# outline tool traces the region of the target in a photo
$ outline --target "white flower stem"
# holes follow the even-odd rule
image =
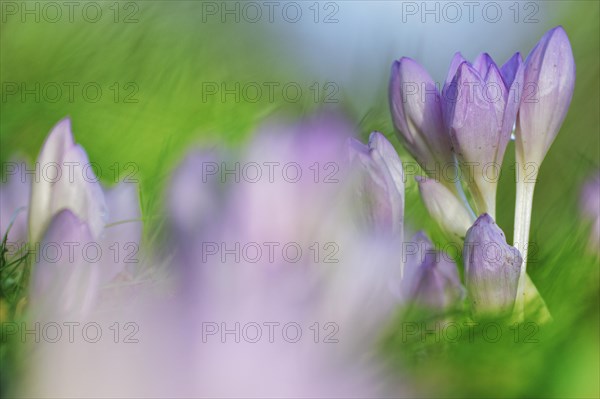
[[[461,183],[459,179],[458,178],[455,182],[456,190],[460,198],[464,204],[466,208],[472,217],[474,222],[477,218],[477,217],[470,205],[467,199],[463,188]]]
[[[534,304],[538,307],[540,321],[548,321],[551,317],[546,306],[537,289],[527,274],[529,237],[534,190],[537,177],[537,169],[532,173],[525,177],[526,164],[523,162],[517,162],[517,176],[516,199],[514,229],[514,236],[513,241],[515,246],[521,254],[523,261],[521,268],[514,310],[514,315],[517,320],[522,321],[525,316],[525,308],[527,305]]]

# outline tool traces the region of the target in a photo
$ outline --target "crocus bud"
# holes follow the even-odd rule
[[[33,179],[29,207],[29,224],[30,242],[35,243],[43,237],[48,237],[44,233],[55,216],[67,209],[79,223],[85,224],[86,228],[103,255],[101,271],[96,274],[100,283],[106,283],[110,281],[124,269],[126,265],[133,265],[139,261],[139,246],[142,230],[141,215],[137,184],[125,181],[112,188],[104,190],[94,173],[84,149],[74,143],[68,118],[58,123],[45,141],[36,164],[37,177]],[[71,216],[63,216],[60,225],[73,225]]]
[[[359,165],[363,173],[359,193],[366,201],[368,205],[367,216],[370,225],[377,230],[401,235],[403,226],[404,198],[404,178],[401,160],[391,143],[379,132],[374,132],[370,134],[368,146],[353,138],[349,139],[349,147],[351,162]]]
[[[463,257],[465,265],[465,280],[468,293],[475,314],[503,314],[511,311],[515,302],[522,260],[520,253],[517,249],[507,244],[505,235],[489,214],[482,214],[467,232],[463,250]]]
[[[456,73],[450,84],[446,86],[443,92],[445,103],[444,110],[454,151],[468,178],[468,183],[477,205],[479,213],[487,212],[494,215],[496,190],[503,158],[514,125],[521,96],[523,73],[521,57],[517,52],[501,69],[497,66],[488,54],[480,54],[472,64],[464,60],[456,69]],[[456,62],[454,60],[451,70]]]
[[[79,218],[87,223],[94,237],[98,237],[106,222],[107,210],[105,199],[101,186],[93,172],[86,153],[82,147],[74,143],[69,119],[64,119],[55,126],[47,138],[38,157],[36,165],[40,173],[39,178],[33,180],[31,191],[31,198],[29,210],[29,233],[31,242],[36,242],[42,237],[43,233],[54,216],[63,209],[69,209]]]
[[[415,178],[418,184],[421,197],[432,218],[436,220],[442,229],[459,237],[464,237],[467,231],[475,220],[475,216],[471,214],[469,209],[445,186],[436,180],[417,176]]]
[[[405,303],[410,303],[422,308],[441,310],[446,310],[460,306],[464,296],[464,290],[460,282],[456,265],[445,253],[435,250],[433,245],[425,233],[419,232],[408,241],[404,243],[404,253],[405,269],[403,278],[400,286],[402,298]]]
[[[566,115],[573,95],[575,80],[575,64],[571,47],[569,40],[563,28],[559,26],[547,32],[527,57],[525,64],[523,99],[519,112],[515,134],[516,140],[517,159],[522,162],[532,162],[539,167],[556,136]]]
[[[393,63],[389,88],[389,100],[394,126],[402,143],[424,170],[431,175],[437,174],[454,163],[449,136],[443,118],[441,97],[435,83],[425,69],[412,59],[404,57]],[[453,187],[453,182],[442,180],[449,187]]]

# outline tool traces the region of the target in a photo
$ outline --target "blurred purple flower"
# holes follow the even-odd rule
[[[494,217],[497,183],[504,154],[514,125],[521,100],[524,73],[521,56],[518,52],[500,69],[487,53],[478,56],[472,64],[466,61],[458,53],[453,59],[446,84],[443,90],[443,96],[445,104],[443,108],[448,126],[453,148],[461,165],[468,175],[469,188],[474,197],[479,213],[488,212]]]
[[[35,318],[50,315],[49,309],[55,309],[61,317],[74,317],[90,311],[101,287],[112,280],[125,269],[126,265],[137,261],[142,229],[141,215],[136,184],[122,182],[110,189],[104,189],[90,170],[90,163],[83,148],[75,144],[71,131],[69,118],[57,124],[44,143],[36,164],[37,174],[33,180],[29,208],[30,249],[35,252],[31,288],[32,312]],[[55,170],[52,176],[40,171]]]
[[[592,225],[590,236],[589,247],[592,252],[600,253],[600,173],[597,173],[596,175],[586,181],[581,192],[580,204],[583,217],[589,221]]]
[[[363,229],[354,216],[353,175],[347,160],[347,141],[353,130],[343,118],[323,114],[294,125],[273,124],[264,128],[240,155],[228,154],[222,166],[215,153],[193,152],[175,172],[169,195],[170,225],[178,242],[164,249],[166,262],[174,258],[171,272],[182,280],[186,289],[169,290],[168,299],[149,288],[147,299],[133,307],[127,301],[108,311],[94,313],[92,321],[135,320],[141,338],[136,345],[114,345],[112,338],[93,345],[76,344],[44,345],[37,354],[28,395],[46,396],[258,397],[364,397],[397,396],[401,391],[389,388],[401,384],[401,378],[387,379],[383,368],[375,359],[375,344],[397,302],[392,286],[400,280],[397,240]],[[245,165],[259,165],[265,173],[268,161],[276,172],[258,179],[240,175]],[[231,171],[239,167],[239,174],[205,173],[216,165]],[[52,223],[48,235],[64,227],[60,220]],[[265,242],[275,249],[269,252]],[[285,173],[284,165],[292,165]]]
[[[367,203],[367,218],[372,226],[377,230],[396,235],[401,237],[403,229],[404,195],[404,178],[401,160],[391,143],[380,132],[374,132],[370,134],[368,146],[353,138],[349,140],[349,147],[351,162],[356,162],[360,168],[364,171],[358,192],[359,196]]]
[[[59,122],[51,131],[43,145],[35,165],[40,171],[49,170],[55,171],[55,175],[49,176],[50,171],[32,181],[31,198],[29,209],[29,225],[30,241],[34,243],[39,241],[54,216],[62,209],[70,209],[74,214],[88,223],[94,236],[98,236],[106,223],[107,211],[104,197],[101,186],[97,179],[87,179],[85,168],[90,165],[86,152],[80,145],[76,145],[73,138],[70,119],[66,118]]]
[[[418,308],[442,311],[459,308],[465,295],[465,291],[461,284],[456,265],[444,252],[437,251],[427,236],[424,232],[417,232],[409,241],[404,243],[406,260],[403,279],[400,288],[403,302],[417,306]]]
[[[27,242],[27,210],[31,187],[30,183],[24,177],[22,171],[27,170],[27,163],[23,161],[13,161],[7,163],[6,180],[3,184],[0,184],[0,240],[5,236],[11,223],[13,223],[8,234],[7,242],[13,243],[19,246]]]
[[[515,302],[522,260],[519,251],[506,243],[506,239],[502,231],[488,214],[483,214],[475,222],[467,233],[463,250],[463,258],[465,266],[465,278],[467,290],[475,314],[503,314],[511,311]]]
[[[182,353],[193,353],[189,377],[193,394],[205,396],[364,396],[381,395],[383,391],[374,382],[380,371],[376,363],[362,361],[373,349],[374,339],[395,305],[392,283],[400,279],[400,263],[397,259],[395,242],[390,236],[373,237],[357,223],[354,213],[352,190],[354,171],[349,168],[365,165],[348,165],[346,147],[354,129],[345,119],[335,115],[323,114],[303,121],[295,125],[272,123],[264,127],[238,158],[229,156],[220,167],[258,165],[266,172],[265,165],[277,166],[271,176],[264,173],[260,179],[241,178],[237,182],[234,175],[224,176],[218,181],[202,183],[201,163],[209,159],[199,154],[191,156],[177,172],[177,185],[202,187],[206,190],[218,190],[217,194],[203,194],[190,214],[207,216],[211,221],[201,217],[201,225],[208,228],[199,235],[184,237],[182,247],[188,254],[178,258],[184,263],[178,266],[184,270],[196,269],[185,283],[196,295],[181,296],[181,305],[189,314]],[[278,340],[269,343],[266,337],[256,344],[234,342],[233,335],[223,344],[220,333],[208,336],[209,342],[201,342],[203,327],[215,322],[221,332],[222,322],[231,328],[237,321],[243,325],[254,322],[298,323],[309,336],[294,344]],[[386,226],[401,225],[401,165],[391,145],[375,134],[371,143],[373,151],[368,162],[384,179],[378,187],[396,209],[386,216],[398,215],[399,220],[377,220]],[[324,345],[315,343],[313,334],[308,328],[316,322],[330,325],[336,344]],[[187,199],[171,195],[170,209],[194,206]],[[222,198],[219,207],[203,198]],[[276,376],[267,384],[260,383],[264,375]],[[271,260],[264,244],[269,243],[274,248]],[[287,245],[294,260],[281,252]],[[189,226],[174,223],[174,228],[189,230]],[[243,252],[250,244],[252,252]],[[284,172],[286,165],[295,165]],[[210,215],[208,209],[217,210]]]

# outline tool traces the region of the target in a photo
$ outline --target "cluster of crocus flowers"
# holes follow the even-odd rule
[[[519,172],[530,162],[539,167],[565,116],[573,90],[574,65],[568,39],[560,26],[547,33],[524,62],[518,52],[500,67],[485,53],[470,63],[457,53],[441,91],[422,67],[406,57],[394,63],[390,85],[390,103],[394,125],[403,143],[427,174],[416,178],[425,206],[445,231],[462,240],[463,273],[449,256],[436,248],[423,231],[406,240],[405,212],[405,178],[402,163],[392,144],[379,132],[372,132],[366,145],[354,138],[354,128],[344,119],[327,113],[292,125],[278,123],[264,126],[242,152],[193,150],[175,170],[167,194],[166,242],[157,244],[143,274],[168,273],[168,296],[151,286],[143,286],[142,301],[133,303],[128,295],[117,297],[116,306],[105,306],[102,288],[126,269],[123,256],[113,261],[111,247],[128,243],[139,245],[142,225],[136,185],[122,183],[108,190],[89,174],[89,160],[83,148],[75,143],[68,118],[51,131],[38,157],[37,168],[55,164],[66,169],[61,180],[12,181],[0,188],[2,229],[8,229],[7,214],[13,223],[10,238],[73,249],[92,243],[106,253],[102,262],[92,262],[79,251],[67,252],[59,259],[42,259],[33,264],[30,314],[31,320],[117,322],[134,324],[144,337],[128,348],[104,341],[97,345],[80,344],[46,345],[32,356],[32,384],[21,393],[36,396],[148,396],[183,397],[353,396],[370,397],[403,394],[385,375],[374,355],[377,339],[399,305],[432,311],[435,315],[464,310],[465,298],[474,317],[504,316],[516,311],[519,316],[535,289],[526,276],[527,243],[534,183],[518,179],[514,246],[509,245],[495,219],[497,176],[515,123]],[[462,171],[465,181],[440,171],[447,169]],[[529,86],[536,101],[527,104],[522,97]],[[241,170],[255,172],[240,179]]]
[[[562,27],[556,27],[545,34],[524,62],[518,52],[500,67],[485,52],[470,63],[458,53],[453,58],[446,81],[440,91],[427,72],[414,60],[403,58],[393,64],[389,90],[390,106],[394,125],[402,143],[429,176],[417,178],[422,198],[431,215],[445,231],[466,239],[465,243],[497,242],[506,252],[501,258],[513,261],[481,262],[477,250],[464,250],[467,286],[476,308],[491,308],[483,303],[494,304],[500,314],[516,302],[517,317],[523,317],[524,305],[540,297],[526,273],[528,238],[534,186],[538,170],[566,115],[573,92],[575,77],[575,65],[569,41]],[[495,217],[497,184],[505,151],[515,125],[517,172],[517,192],[514,243],[520,255],[516,256],[497,231],[484,233],[486,229],[499,229],[493,222]],[[463,179],[449,179],[447,174],[439,171],[455,166]],[[513,300],[498,300],[499,289]],[[466,185],[471,201],[462,191]],[[527,173],[532,167],[536,174]]]
[[[42,344],[31,357],[27,386],[20,393],[26,396],[77,397],[103,396],[136,397],[144,396],[175,397],[374,397],[402,394],[375,357],[376,341],[398,303],[395,287],[400,280],[398,238],[403,229],[403,198],[402,165],[389,141],[375,133],[368,148],[354,142],[362,160],[348,162],[347,145],[354,132],[353,126],[340,116],[325,113],[292,125],[279,123],[265,125],[243,150],[193,150],[174,171],[167,193],[167,241],[154,243],[154,256],[136,272],[158,276],[165,270],[170,278],[163,285],[141,284],[137,302],[116,283],[117,303],[106,304],[106,295],[98,295],[98,280],[105,271],[77,256],[71,261],[34,265],[30,319],[101,325],[103,338],[93,345],[79,341]],[[87,210],[101,209],[93,204],[76,203],[57,211],[41,234],[45,240],[82,243],[107,235],[114,209],[109,196],[98,190],[109,214],[96,233],[86,218]],[[49,160],[64,160],[64,151],[51,152],[57,142],[66,152],[74,149],[71,135],[53,130],[40,153]],[[135,345],[114,344],[114,330],[135,326]],[[374,191],[373,201],[359,201],[360,206],[369,204],[364,213],[356,212],[355,189]],[[85,193],[95,187],[73,187],[85,201],[96,198]],[[263,173],[241,175],[250,167]],[[172,283],[167,295],[161,289]]]

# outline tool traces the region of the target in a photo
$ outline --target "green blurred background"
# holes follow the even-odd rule
[[[371,69],[364,59],[367,71],[358,70],[340,84],[325,86],[333,79],[313,71],[315,63],[293,54],[305,34],[299,28],[291,35],[289,24],[249,23],[220,23],[215,17],[204,23],[202,2],[184,1],[95,2],[102,6],[103,17],[93,24],[76,15],[72,23],[65,16],[57,23],[10,15],[6,3],[22,6],[23,2],[2,2],[2,22],[0,26],[0,78],[2,85],[0,112],[0,157],[3,163],[17,154],[33,160],[50,128],[63,117],[71,116],[75,137],[101,169],[104,183],[113,184],[114,163],[120,164],[121,177],[133,170],[140,183],[144,214],[149,220],[161,214],[160,198],[173,167],[192,146],[226,144],[239,147],[267,117],[285,115],[293,119],[324,106],[336,105],[346,111],[359,127],[363,139],[373,130],[381,130],[397,147],[404,161],[411,160],[394,136],[387,104],[387,78],[392,59],[405,55],[394,45],[368,57],[380,57]],[[527,26],[514,49],[526,54],[546,30],[561,23],[571,39],[577,66],[576,90],[569,114],[542,167],[535,195],[531,239],[539,248],[528,270],[554,315],[554,322],[539,331],[539,344],[517,344],[505,340],[495,344],[459,344],[424,350],[392,344],[391,365],[408,374],[422,396],[474,397],[599,397],[599,259],[588,251],[588,228],[581,220],[578,205],[581,183],[598,170],[600,156],[599,111],[600,76],[599,5],[597,1],[541,3],[551,11],[533,27]],[[297,82],[304,91],[298,102],[287,100],[277,88],[273,102],[264,93],[259,101],[236,101],[230,96],[223,102],[218,95],[205,97],[207,82],[245,85],[249,82]],[[512,237],[515,187],[513,174],[514,146],[509,144],[498,196],[498,224]],[[407,221],[413,229],[427,229],[441,246],[446,239],[424,210],[413,181],[407,185]],[[323,45],[323,57],[329,59],[353,44],[341,32],[339,41]],[[484,23],[474,40],[485,40],[491,53],[503,38],[487,31]],[[376,17],[355,29],[366,29],[383,40],[394,34],[392,29],[378,31]],[[34,94],[13,93],[14,84],[34,88],[37,83],[51,90],[36,99]],[[81,89],[88,83],[97,83],[103,90],[98,102],[87,100]],[[441,23],[439,42],[451,53],[469,46],[467,42],[446,42]],[[71,102],[64,82],[78,82]],[[58,101],[48,101],[54,97],[53,81],[64,90]],[[373,8],[385,3],[351,2]],[[338,2],[340,19],[344,18],[344,2]],[[397,40],[420,42],[409,34]],[[427,45],[419,52],[428,57]],[[137,167],[125,166],[132,161]]]

